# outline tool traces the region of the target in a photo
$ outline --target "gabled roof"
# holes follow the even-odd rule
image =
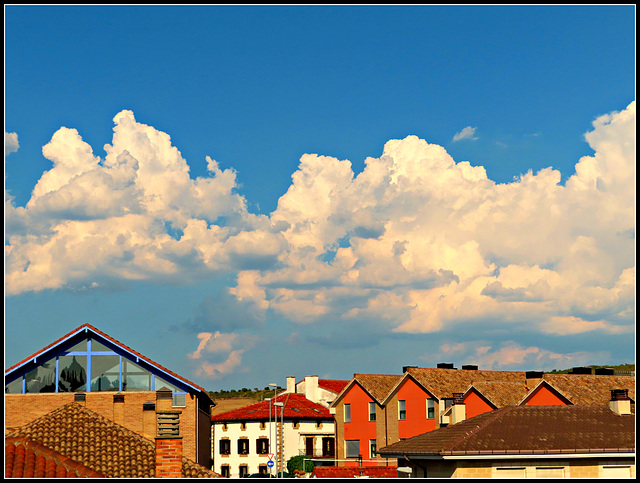
[[[334,466],[330,467],[326,466],[317,466],[313,469],[312,477],[323,478],[352,478],[361,476],[371,478],[397,478],[397,467],[393,466],[369,467],[338,467]]]
[[[155,477],[155,446],[153,442],[89,410],[77,403],[70,403],[34,421],[17,431],[9,434],[7,438],[25,438],[38,443],[92,470],[109,477],[122,477],[130,478]],[[184,477],[215,477],[219,475],[183,457],[182,464]]]
[[[80,477],[99,478],[107,476],[83,465],[64,455],[26,437],[11,437],[5,439],[5,478],[75,478]]]
[[[485,382],[518,383],[523,384],[526,379],[525,372],[521,371],[466,370],[456,369],[434,368],[426,368],[408,367],[404,377],[411,375],[425,388],[439,399],[452,398],[454,393],[465,393],[472,384]],[[498,395],[494,392],[494,398]]]
[[[346,387],[349,382],[348,380],[342,380],[322,379],[318,379],[318,385],[319,387],[334,393],[338,394]]]
[[[481,382],[477,381],[472,383],[471,387],[465,392],[465,398],[470,392],[474,391],[486,400],[496,408],[499,408],[510,405],[516,405],[521,402],[524,397],[529,393],[529,388],[522,382],[507,382],[483,381]]]
[[[268,420],[271,410],[272,418],[275,413],[273,403],[278,402],[284,402],[284,419],[328,419],[333,420],[333,417],[327,408],[321,405],[308,400],[304,395],[293,393],[286,393],[277,396],[273,401],[262,401],[237,409],[215,415],[211,417],[212,423],[219,423],[233,421]],[[281,408],[277,408],[278,413],[278,417],[281,417]]]
[[[601,405],[608,404],[610,397],[610,391],[614,389],[627,389],[629,397],[635,403],[635,377],[608,375],[574,374],[557,374],[547,373],[543,375],[543,380],[547,382],[554,388],[567,397],[573,404],[580,405]]]
[[[26,364],[40,359],[41,357],[53,352],[57,347],[78,335],[83,333],[90,334],[96,339],[109,342],[115,345],[122,350],[130,354],[133,358],[142,360],[170,378],[176,379],[186,385],[205,395],[210,399],[210,397],[205,389],[181,376],[157,363],[145,356],[127,346],[89,324],[84,324],[48,345],[42,349],[5,370],[5,378],[13,372],[17,370]]]
[[[344,388],[338,395],[335,400],[330,403],[330,407],[335,407],[356,384],[360,387],[375,401],[382,406],[390,391],[395,388],[402,378],[400,375],[362,374],[354,374],[354,376],[347,384]]]
[[[547,454],[633,453],[635,449],[635,415],[618,416],[606,406],[508,406],[481,414],[470,419],[407,439],[378,450],[379,454],[386,457],[403,456],[456,456],[516,454],[521,456]]]

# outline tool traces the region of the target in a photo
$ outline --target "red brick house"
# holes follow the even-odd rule
[[[213,401],[203,388],[155,362],[88,324],[84,324],[53,342],[44,348],[5,370],[5,434],[15,431],[52,412],[75,401],[80,402],[88,409],[144,437],[153,439],[156,435],[155,417],[158,391],[162,389],[161,396],[168,399],[170,410],[179,411],[184,456],[208,469],[210,462],[211,443],[210,436],[210,409]]]

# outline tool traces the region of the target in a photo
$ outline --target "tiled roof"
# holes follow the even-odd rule
[[[624,376],[571,374],[553,374],[549,373],[543,375],[543,380],[547,382],[570,400],[573,404],[580,405],[602,405],[607,404],[610,399],[610,391],[613,389],[628,389],[628,394],[631,400],[635,402],[635,377]]]
[[[439,399],[448,398],[452,398],[454,393],[463,393],[467,391],[472,384],[486,382],[502,382],[519,383],[524,384],[526,380],[526,374],[522,371],[467,370],[436,368],[424,368],[408,367],[407,373],[414,377],[422,385]],[[497,397],[496,389],[493,397]]]
[[[53,348],[66,339],[80,332],[84,329],[90,330],[108,340],[139,358],[156,367],[170,375],[197,389],[209,398],[208,392],[203,388],[155,362],[101,331],[89,324],[84,324],[48,345],[42,349],[5,370],[5,376],[16,368]]]
[[[474,388],[492,403],[497,409],[508,405],[517,405],[525,396],[530,390],[524,382],[497,382],[493,381],[489,382],[482,381],[473,383],[470,389]]]
[[[89,410],[77,403],[70,403],[34,421],[17,431],[8,435],[8,437],[25,437],[51,449],[87,467],[108,477],[126,477],[130,478],[155,477],[155,446],[153,442]],[[183,475],[193,477],[215,477],[219,475],[183,457]]]
[[[105,475],[89,468],[41,444],[24,437],[20,438],[5,438],[5,478],[66,478],[85,477],[96,478],[105,477]]]
[[[347,385],[350,382],[346,380],[338,380],[322,379],[318,379],[318,386],[329,391],[339,394]]]
[[[284,402],[284,419],[302,419],[306,418],[317,419],[333,419],[333,416],[326,407],[308,400],[303,394],[286,393],[277,396],[272,402]],[[251,420],[266,420],[269,418],[270,406],[270,401],[261,401],[257,403],[223,413],[212,416],[211,420],[214,422],[220,422],[238,420],[248,421]],[[280,417],[280,410],[278,407],[278,417]],[[274,410],[273,405],[271,409],[272,415]]]
[[[396,386],[403,376],[399,375],[362,374],[355,374],[353,380],[359,383],[380,405],[385,400],[391,390]]]
[[[352,478],[362,476],[372,478],[397,478],[397,467],[393,466],[369,467],[335,467],[315,466],[312,476],[319,478]]]
[[[630,453],[635,451],[635,415],[618,416],[606,406],[507,406],[457,423],[398,442],[377,451],[382,455],[444,455],[525,454],[604,453]]]

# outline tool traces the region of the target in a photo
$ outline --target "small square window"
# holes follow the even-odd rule
[[[186,393],[173,393],[172,396],[172,406],[175,407],[186,407]]]

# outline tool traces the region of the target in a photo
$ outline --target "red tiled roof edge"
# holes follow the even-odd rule
[[[107,477],[104,474],[87,467],[80,463],[40,443],[31,440],[25,437],[7,437],[5,440],[5,449],[10,445],[18,446],[22,445],[27,449],[31,449],[37,454],[42,454],[45,458],[49,458],[57,462],[56,466],[60,465],[64,467],[67,471],[71,471],[82,477],[101,478]],[[5,478],[12,477],[14,465],[18,462],[7,457],[5,461]],[[34,459],[33,464],[37,463]]]
[[[90,329],[115,344],[121,347],[151,364],[166,372],[176,378],[181,380],[189,385],[194,387],[208,396],[208,392],[203,388],[183,377],[177,374],[136,351],[112,337],[101,331],[86,322],[72,331],[36,352],[30,356],[17,363],[5,370],[5,375],[17,367],[45,352],[64,340],[86,328]]]
[[[316,419],[333,419],[333,416],[326,407],[308,400],[303,394],[285,393],[277,397],[276,401],[284,399],[285,418],[307,419],[311,418]],[[268,409],[269,405],[268,401],[260,401],[249,405],[212,416],[210,420],[218,422],[233,420],[261,420],[268,416]],[[305,412],[296,412],[291,407],[295,407]]]

